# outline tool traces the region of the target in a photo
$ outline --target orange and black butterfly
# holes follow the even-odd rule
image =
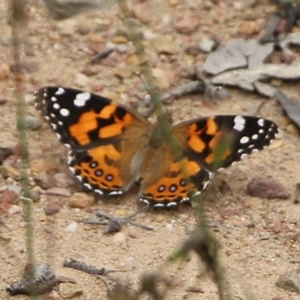
[[[251,116],[233,115],[220,115],[190,120],[172,126],[173,136],[179,150],[179,154],[172,149],[159,120],[153,124],[136,111],[126,106],[115,103],[108,99],[91,93],[64,87],[43,87],[35,93],[35,104],[37,109],[51,125],[58,137],[70,150],[68,157],[69,168],[86,187],[102,195],[120,195],[124,193],[135,183],[140,183],[139,199],[147,204],[157,206],[172,206],[190,200],[191,195],[199,194],[207,187],[217,169],[227,167],[254,151],[260,150],[271,143],[278,131],[277,125],[272,121]],[[220,151],[220,145],[229,141],[225,149]]]

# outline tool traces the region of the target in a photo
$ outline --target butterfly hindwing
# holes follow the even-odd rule
[[[200,194],[209,184],[212,178],[213,174],[204,168],[197,162],[188,157],[184,157],[180,160],[169,163],[168,168],[163,172],[163,176],[156,176],[152,182],[146,180],[142,182],[140,200],[141,201],[154,206],[161,207],[165,206],[168,207],[176,205],[184,202],[188,202],[192,196]]]

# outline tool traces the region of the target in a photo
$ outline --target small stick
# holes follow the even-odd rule
[[[125,272],[128,270],[108,270],[103,267],[99,269],[100,268],[95,267],[71,258],[66,258],[64,261],[63,266],[66,267],[74,269],[79,270],[88,274],[97,275],[105,275],[109,273],[121,272]]]
[[[113,51],[113,48],[107,48],[93,56],[90,61],[92,63],[96,63],[100,61],[101,59],[105,58],[110,55]]]

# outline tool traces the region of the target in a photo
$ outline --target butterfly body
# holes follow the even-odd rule
[[[255,117],[228,115],[194,119],[171,126],[171,124],[160,118],[153,124],[136,111],[122,105],[117,104],[106,98],[74,89],[58,87],[45,87],[35,92],[35,102],[37,109],[41,112],[57,134],[59,139],[71,150],[68,156],[68,165],[71,170],[83,183],[86,187],[102,195],[122,195],[136,183],[140,183],[140,190],[139,197],[141,201],[156,206],[170,206],[190,200],[191,195],[201,193],[211,181],[214,172],[221,167],[226,167],[237,161],[254,150],[259,150],[268,145],[275,136],[278,131],[276,124],[271,121]]]

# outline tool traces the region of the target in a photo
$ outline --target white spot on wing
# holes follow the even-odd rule
[[[242,116],[237,116],[234,118],[234,122],[235,124],[233,128],[238,131],[240,131],[240,132],[244,130],[246,121]]]
[[[240,141],[241,144],[245,144],[248,143],[250,139],[248,138],[250,137],[245,136],[241,138]]]
[[[57,91],[56,90],[55,95],[61,95],[65,93],[65,90],[61,87],[59,87]]]
[[[264,127],[265,123],[265,120],[263,119],[258,119],[258,121],[257,122],[260,127]]]
[[[91,98],[91,94],[86,92],[82,92],[82,93],[77,94],[75,99],[74,101],[74,105],[78,107],[80,107],[85,106],[86,102]]]
[[[51,100],[52,102],[56,102],[57,100],[57,98],[53,96],[52,95]],[[47,95],[44,95],[45,99]]]
[[[53,106],[53,108],[57,110],[60,109],[60,105],[58,103],[54,103]]]
[[[90,190],[92,190],[92,186],[90,184],[86,183],[84,183],[83,186],[84,186]]]
[[[255,135],[252,135],[252,140],[257,140],[258,139],[258,135],[257,134],[253,134]]]
[[[76,178],[80,181],[84,180],[83,179],[81,176],[77,175]]]
[[[123,191],[113,191],[108,194],[108,195],[112,196],[115,195],[122,195],[123,193]]]
[[[244,154],[241,155],[241,159],[243,159],[248,156],[245,152]]]
[[[138,199],[142,202],[143,202],[148,205],[150,205],[150,202],[146,199],[142,198]]]
[[[66,117],[70,115],[69,109],[68,111],[66,108],[62,108],[60,111],[60,114],[64,117]]]
[[[170,207],[177,206],[177,203],[175,202],[171,202],[167,204],[167,207]]]
[[[102,195],[103,195],[103,192],[100,190],[99,189],[95,189],[94,192],[99,194]]]

